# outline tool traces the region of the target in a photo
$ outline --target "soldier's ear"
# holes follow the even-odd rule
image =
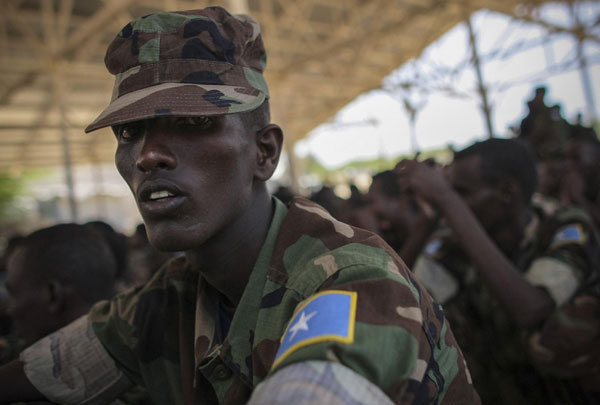
[[[274,173],[280,157],[283,141],[283,133],[280,127],[274,124],[268,124],[256,133],[256,142],[257,146],[256,165],[254,175],[255,179],[262,181],[267,181]]]

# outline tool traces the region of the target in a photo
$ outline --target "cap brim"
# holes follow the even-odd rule
[[[163,116],[203,116],[218,115],[250,111],[260,106],[264,101],[266,97],[265,93],[254,88],[235,86],[204,84],[176,83],[163,83],[126,94],[112,101],[108,107],[84,130],[87,133],[104,127]]]

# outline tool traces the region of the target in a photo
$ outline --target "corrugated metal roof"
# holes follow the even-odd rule
[[[418,0],[355,0],[335,1],[313,0],[230,0],[225,2],[169,0],[5,0],[0,3],[3,8],[0,18],[0,170],[63,165],[66,140],[72,164],[112,161],[115,145],[114,138],[107,129],[84,135],[83,129],[106,106],[112,90],[112,78],[104,68],[103,60],[105,49],[117,32],[132,18],[160,10],[189,9],[220,4],[232,11],[246,11],[261,23],[268,54],[267,77],[272,97],[273,122],[282,125],[290,144],[301,138],[316,126],[333,116],[340,108],[365,91],[380,87],[382,78],[409,59],[419,55],[424,48],[475,10],[486,8],[532,20],[534,7],[545,1],[485,0],[470,1]]]

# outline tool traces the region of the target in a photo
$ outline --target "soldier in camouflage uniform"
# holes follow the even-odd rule
[[[399,257],[378,236],[337,221],[320,206],[299,198],[287,206],[269,196],[265,183],[275,170],[281,149],[282,133],[279,127],[269,123],[267,89],[262,76],[266,58],[257,24],[247,16],[232,16],[220,8],[155,14],[133,21],[122,30],[108,50],[106,64],[118,78],[112,103],[87,130],[112,125],[118,141],[115,164],[134,193],[152,244],[162,250],[185,251],[185,256],[167,263],[147,284],[95,305],[89,314],[23,351],[20,361],[0,371],[0,380],[10,382],[0,397],[4,401],[45,397],[60,403],[105,403],[135,382],[147,388],[156,404],[325,403],[479,403],[463,357],[441,309],[411,276]]]
[[[483,403],[592,403],[597,396],[599,369],[597,340],[599,336],[598,275],[600,251],[597,234],[588,216],[580,209],[566,206],[551,216],[529,205],[536,178],[535,165],[525,149],[515,140],[493,139],[478,143],[456,154],[454,163],[448,169],[448,180],[429,165],[412,161],[401,162],[396,169],[401,182],[438,210],[451,234],[443,229],[431,238],[414,267],[415,275],[444,307],[471,369],[475,386],[481,395]]]

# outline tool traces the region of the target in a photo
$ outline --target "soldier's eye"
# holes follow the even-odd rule
[[[176,120],[177,125],[181,127],[192,127],[200,129],[207,129],[213,126],[213,120],[211,117],[201,116],[195,116],[193,117],[178,117]]]
[[[118,140],[125,142],[130,141],[134,139],[142,134],[144,129],[143,124],[138,122],[130,123],[120,125],[115,128],[115,134]]]

